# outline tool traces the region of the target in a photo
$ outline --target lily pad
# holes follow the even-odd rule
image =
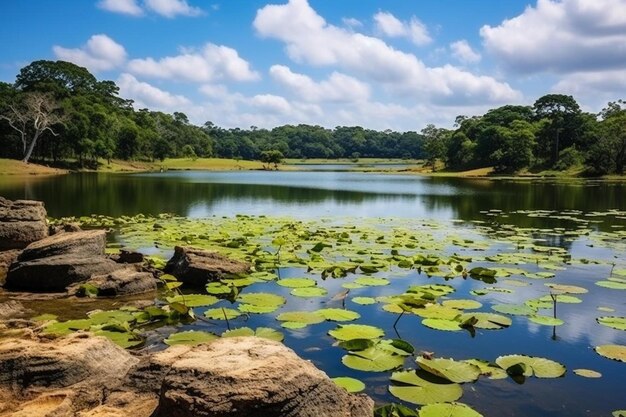
[[[452,359],[439,358],[429,359],[422,357],[418,357],[416,360],[417,364],[424,370],[430,373],[456,383],[471,382],[477,380],[481,373],[478,367],[469,363],[456,361]]]
[[[601,373],[593,370],[585,369],[576,369],[572,371],[577,375],[587,378],[599,378],[603,377]]]
[[[624,362],[626,362],[626,346],[622,345],[601,345],[596,347],[595,346],[595,351],[600,355],[613,360]]]
[[[524,376],[530,377],[534,375],[538,378],[558,378],[565,374],[566,368],[560,363],[547,359],[539,357],[533,357],[522,355],[509,355],[505,356],[501,356],[496,359],[496,363],[503,369],[507,370],[519,364],[525,365]]]
[[[530,316],[535,314],[536,310],[526,305],[504,304],[498,304],[491,307],[494,311],[505,314],[513,315]]]
[[[502,329],[508,327],[512,324],[512,320],[508,317],[502,315],[490,313],[484,313],[481,312],[477,313],[469,313],[463,314],[460,318],[461,322],[465,322],[474,318],[475,320],[473,327],[482,329],[491,330],[497,330]]]
[[[280,332],[274,329],[262,327],[257,328],[256,331],[252,329],[247,327],[240,328],[226,331],[222,334],[222,337],[231,337],[250,336],[254,336],[271,340],[282,342],[285,336]]]
[[[462,395],[463,391],[461,385],[454,383],[435,383],[423,378],[414,371],[408,371],[394,372],[390,378],[392,382],[397,384],[389,387],[390,393],[401,400],[411,403],[421,405],[444,402],[450,402],[458,400]]]
[[[326,320],[338,322],[344,322],[353,321],[358,319],[362,316],[358,313],[353,311],[343,309],[335,308],[324,308],[316,311],[316,313],[322,315]]]
[[[169,303],[179,303],[191,308],[196,307],[206,306],[210,306],[217,303],[220,300],[216,297],[211,295],[193,294],[188,294],[182,295],[183,294],[174,296],[166,298]]]
[[[584,288],[579,286],[559,284],[549,283],[544,284],[553,290],[559,292],[573,294],[584,294],[588,292],[588,290]]]
[[[446,300],[442,302],[442,306],[446,307],[463,310],[470,310],[477,309],[482,307],[482,303],[474,300],[457,299],[455,300]]]
[[[422,324],[432,329],[444,331],[458,331],[463,330],[459,321],[453,320],[442,319],[432,318],[422,319]]]
[[[291,288],[300,288],[313,287],[317,284],[315,280],[308,278],[288,278],[282,279],[277,281],[276,283],[284,287]]]
[[[453,402],[454,403],[440,403],[428,404],[422,407],[419,411],[419,417],[483,417],[482,415],[465,404]]]
[[[595,284],[602,287],[612,289],[622,290],[626,290],[626,283],[619,282],[606,280],[607,281],[597,281]]]
[[[481,375],[487,376],[490,379],[495,379],[493,380],[502,379],[506,379],[508,376],[505,370],[504,370],[497,365],[484,360],[476,359],[470,359],[463,362],[469,363],[476,366],[480,369]]]
[[[403,355],[399,355],[381,345],[378,344],[364,350],[352,351],[342,357],[342,363],[346,366],[352,369],[368,372],[386,372],[400,367],[404,364],[405,356]]]
[[[66,335],[78,330],[85,330],[89,329],[92,325],[92,321],[88,319],[79,319],[77,320],[71,320],[63,322],[52,322],[44,328],[44,333],[57,335],[60,336]]]
[[[239,295],[238,299],[242,304],[239,305],[238,309],[243,312],[254,313],[260,314],[273,312],[286,302],[284,298],[278,295],[267,293],[246,293]]]
[[[321,323],[325,321],[325,317],[317,312],[303,311],[294,311],[292,312],[286,312],[279,314],[276,318],[277,320],[285,322],[293,322],[302,323],[306,325],[315,324]]]
[[[363,391],[365,388],[365,384],[359,380],[354,378],[346,377],[336,377],[331,380],[339,386],[345,389],[351,393],[357,393]]]
[[[376,339],[381,337],[385,334],[383,330],[374,326],[366,325],[349,324],[347,325],[340,325],[335,329],[328,332],[333,338],[343,341],[355,339]]]
[[[615,329],[620,330],[626,330],[626,317],[607,316],[603,316],[596,319],[599,324]]]
[[[230,308],[216,308],[214,309],[209,309],[204,312],[204,316],[210,319],[217,320],[227,320],[225,319],[231,320],[236,318],[242,315],[240,311]]]
[[[122,332],[114,331],[100,330],[93,333],[97,336],[101,336],[107,338],[119,346],[125,349],[136,347],[144,343],[143,339],[137,335],[131,332]]]
[[[317,297],[322,297],[328,294],[327,290],[323,288],[319,287],[307,287],[305,288],[297,288],[293,289],[290,293],[291,294],[298,297],[308,298]]]
[[[582,300],[579,298],[571,295],[561,294],[557,294],[553,296],[556,298],[556,302],[560,303],[571,304],[575,304],[582,303]],[[539,298],[540,301],[551,302],[553,302],[552,295],[547,295]]]
[[[355,297],[351,299],[351,301],[357,304],[363,305],[367,305],[376,304],[376,299],[375,299],[371,297]]]
[[[210,332],[200,331],[185,331],[172,334],[163,342],[170,346],[182,344],[183,345],[189,345],[193,346],[210,341],[211,341],[216,339],[220,337]]]
[[[565,323],[564,322],[564,321],[558,318],[552,317],[553,316],[538,315],[534,315],[529,317],[529,320],[537,324],[548,326],[559,326]]]
[[[357,277],[354,282],[361,285],[366,286],[385,286],[390,284],[389,280],[384,278],[366,277]]]

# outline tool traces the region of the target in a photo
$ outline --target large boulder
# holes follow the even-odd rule
[[[133,265],[129,265],[110,273],[102,275],[95,275],[83,283],[74,285],[69,292],[80,296],[85,295],[85,289],[89,286],[95,291],[95,295],[102,297],[124,296],[156,291],[157,287],[156,279],[152,273],[142,271],[141,268]]]
[[[291,350],[280,343],[255,337],[218,339],[210,343],[194,347],[176,346],[154,356],[154,362],[168,365],[169,371],[165,374],[161,387],[159,404],[154,417],[266,417],[372,417],[374,402],[366,395],[353,395],[336,385],[311,363],[300,358]]]
[[[8,271],[12,263],[16,261],[18,256],[20,252],[19,250],[9,250],[0,252],[0,286],[4,285]]]
[[[21,249],[32,243],[48,236],[48,227],[46,219],[46,211],[42,202],[24,200],[10,201],[0,196],[0,250],[17,249]]]
[[[64,292],[68,286],[77,283],[85,282],[95,275],[106,275],[120,268],[119,264],[103,256],[86,257],[70,254],[68,255],[60,255],[14,263],[7,273],[5,288],[14,291],[41,292]]]
[[[105,256],[106,232],[103,230],[88,230],[90,231],[70,232],[59,233],[33,243],[27,246],[18,257],[18,261],[22,262],[31,260],[60,255],[72,255],[84,257]]]
[[[187,247],[182,247],[176,246],[173,257],[169,260],[164,270],[166,273],[174,275],[182,282],[198,286],[206,285],[207,282],[220,280],[225,276],[231,274],[243,274],[250,271],[250,265],[247,263],[233,260],[215,252],[205,251]]]

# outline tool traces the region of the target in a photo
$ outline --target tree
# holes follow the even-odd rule
[[[421,130],[421,134],[424,136],[424,151],[426,155],[427,163],[435,170],[436,161],[444,159],[446,155],[446,145],[445,141],[448,135],[447,129],[437,128],[432,124],[428,124],[425,128]]]
[[[578,104],[574,98],[570,96],[559,94],[549,94],[540,98],[534,103],[533,108],[536,120],[540,120],[545,119],[549,121],[538,134],[538,152],[540,156],[547,158],[551,166],[555,165],[558,161],[560,151],[577,143],[581,139],[580,130],[582,122],[582,113]]]
[[[51,94],[46,93],[33,92],[24,95],[22,99],[7,106],[8,110],[4,114],[0,115],[0,119],[7,121],[11,128],[19,133],[23,146],[24,155],[22,161],[28,162],[37,143],[40,138],[44,133],[49,132],[55,136],[59,136],[53,129],[54,126],[63,122],[64,118],[59,111],[60,107]]]
[[[260,156],[260,160],[265,164],[267,164],[266,169],[269,169],[269,164],[274,164],[274,169],[278,169],[278,164],[282,162],[284,156],[281,151],[274,150],[265,151],[261,152]]]

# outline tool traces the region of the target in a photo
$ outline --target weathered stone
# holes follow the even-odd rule
[[[144,272],[133,266],[129,266],[116,270],[109,274],[101,275],[95,275],[83,283],[74,285],[70,293],[76,292],[76,295],[83,295],[79,290],[82,285],[91,285],[98,289],[97,296],[109,297],[130,295],[156,291],[157,287],[155,277],[150,273]]]
[[[122,249],[118,254],[109,255],[111,259],[119,263],[131,264],[144,263],[144,257],[142,253]]]
[[[31,243],[44,238],[48,236],[48,227],[46,219],[46,210],[41,202],[23,200],[13,201],[0,197],[0,250],[15,249],[22,249]]]
[[[182,282],[199,286],[204,285],[208,282],[218,280],[229,274],[241,274],[249,272],[251,266],[247,263],[230,259],[218,253],[212,252],[186,247],[181,247],[177,246],[173,256],[168,262],[164,271],[175,276]]]
[[[104,256],[105,252],[106,238],[106,234],[104,230],[91,230],[72,233],[61,233],[51,236],[28,245],[18,257],[18,261],[22,262],[31,260],[60,255],[72,255],[85,257]]]
[[[65,224],[51,225],[49,228],[49,235],[54,235],[60,233],[66,232],[70,232],[73,233],[82,231],[82,229],[79,224],[75,223],[63,223]]]
[[[9,270],[4,288],[11,290],[37,292],[62,292],[72,284],[86,281],[94,275],[103,275],[108,274],[120,268],[119,264],[103,256],[84,257],[79,255],[70,254],[54,256],[14,263]]]
[[[0,252],[0,286],[4,285],[8,271],[8,270],[12,263],[16,261],[18,256],[20,252],[19,250],[10,250],[6,251]]]
[[[368,396],[351,394],[336,385],[322,372],[309,362],[300,358],[291,350],[280,343],[258,338],[248,337],[219,339],[207,344],[194,347],[176,346],[154,356],[154,362],[168,364],[170,368],[162,382],[159,405],[153,417],[258,417],[372,417],[374,402]]]
[[[14,300],[8,300],[0,303],[0,320],[13,319],[21,317],[25,315],[27,311],[25,307],[18,301]]]

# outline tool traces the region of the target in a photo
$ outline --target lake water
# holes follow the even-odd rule
[[[573,181],[520,181],[440,178],[344,172],[186,172],[125,175],[79,174],[22,180],[0,179],[0,195],[12,199],[23,198],[43,200],[51,217],[99,215],[112,216],[169,213],[196,219],[237,214],[290,217],[327,224],[376,225],[379,217],[393,225],[428,233],[433,226],[435,238],[489,242],[489,249],[449,245],[440,251],[442,256],[457,253],[479,257],[515,250],[497,234],[509,226],[531,236],[535,244],[563,248],[575,262],[558,266],[550,280],[530,279],[515,275],[507,278],[526,286],[518,286],[499,278],[498,285],[510,289],[510,293],[494,292],[478,297],[469,292],[489,286],[480,280],[427,277],[424,272],[391,270],[374,273],[374,277],[389,278],[390,285],[352,289],[345,306],[362,315],[358,322],[384,328],[387,338],[401,337],[421,351],[435,352],[436,356],[461,359],[479,358],[494,361],[499,355],[520,354],[549,358],[567,366],[566,376],[554,379],[528,378],[522,386],[510,379],[492,380],[482,377],[477,382],[463,385],[464,395],[459,401],[470,405],[487,417],[609,416],[613,410],[626,409],[626,364],[601,357],[592,348],[604,344],[626,344],[626,332],[598,325],[595,319],[601,316],[626,316],[626,291],[598,287],[594,282],[609,277],[613,268],[626,268],[625,240],[611,237],[626,226],[626,186],[621,183]],[[350,302],[351,297],[377,297],[403,293],[411,284],[448,284],[455,288],[454,299],[475,299],[484,304],[480,311],[489,312],[494,304],[517,304],[548,293],[546,282],[581,286],[587,289],[580,304],[558,304],[558,316],[566,323],[557,327],[537,325],[523,316],[512,316],[512,326],[503,330],[478,330],[474,338],[467,332],[444,332],[425,327],[418,316],[404,315],[393,329],[397,316],[381,309],[382,304],[360,305]],[[283,329],[286,344],[333,376],[352,376],[367,383],[367,393],[380,403],[396,400],[388,392],[390,372],[372,373],[352,370],[342,365],[341,358],[346,352],[335,346],[328,333],[337,323],[326,322],[298,330]],[[342,307],[329,297],[342,291],[342,285],[355,279],[351,277],[317,282],[330,293],[326,298],[300,299],[273,282],[252,284],[244,292],[270,292],[284,296],[288,302],[281,310],[314,310],[323,306]],[[251,315],[246,321],[233,320],[232,325],[277,327],[275,314]],[[183,327],[221,333],[225,323],[199,322]],[[320,277],[301,268],[283,268],[281,277]],[[601,379],[584,378],[571,373],[579,367],[601,372]],[[540,271],[539,265],[525,264],[526,271]],[[586,234],[566,235],[583,227],[589,230]],[[404,367],[415,367],[414,358],[408,358]],[[614,311],[606,313],[596,310],[600,307]],[[598,260],[599,264],[578,261]]]

